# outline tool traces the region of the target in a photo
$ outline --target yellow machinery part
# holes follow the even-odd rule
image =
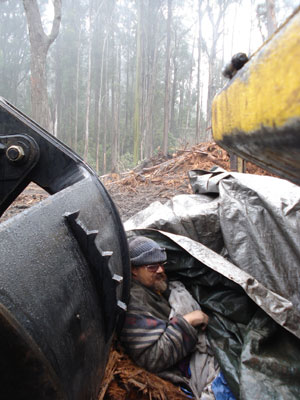
[[[274,35],[244,66],[214,99],[212,107],[212,120],[213,136],[216,142],[229,151],[257,164],[264,168],[296,183],[300,184],[300,7]]]

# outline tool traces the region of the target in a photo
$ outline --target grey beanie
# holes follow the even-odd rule
[[[129,242],[129,251],[131,263],[134,266],[139,266],[143,265],[159,263],[163,262],[167,260],[167,256],[164,248],[162,248],[153,240],[146,237],[141,236],[137,236]]]

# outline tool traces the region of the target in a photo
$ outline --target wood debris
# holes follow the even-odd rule
[[[144,400],[186,400],[187,398],[183,393],[180,388],[167,381],[162,379],[156,375],[149,372],[133,363],[129,357],[125,354],[120,345],[115,344],[111,350],[102,385],[98,400],[125,400],[129,399]]]
[[[189,170],[198,169],[209,171],[214,166],[218,166],[230,171],[230,161],[228,153],[213,142],[207,142],[195,146],[190,149],[186,149],[179,150],[171,156],[165,157],[160,154],[156,157],[144,161],[132,170],[118,174],[108,174],[100,177],[120,212],[121,218],[125,221],[143,208],[145,208],[151,203],[158,200],[163,203],[178,194],[191,194],[192,192],[189,182],[188,174]],[[247,172],[256,174],[265,175],[269,173],[250,163],[247,163]]]
[[[129,190],[136,188],[138,185],[161,184],[172,185],[173,189],[182,185],[185,180],[185,189],[190,192],[187,176],[188,171],[195,169],[204,169],[208,170],[215,165],[228,169],[229,165],[229,157],[226,151],[220,148],[214,143],[203,143],[193,147],[189,150],[179,150],[170,158],[166,160],[160,155],[158,158],[153,158],[141,164],[134,169],[130,171],[119,174],[107,175],[100,177],[105,186],[109,189],[113,186],[117,185],[128,186]]]

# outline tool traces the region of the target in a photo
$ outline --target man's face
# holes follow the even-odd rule
[[[142,266],[136,267],[132,267],[132,272],[133,278],[137,280],[145,286],[156,292],[160,292],[163,293],[167,288],[167,278],[162,264],[156,264],[152,265]]]

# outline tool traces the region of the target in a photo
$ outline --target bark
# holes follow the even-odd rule
[[[177,57],[178,45],[177,34],[175,30],[174,35],[174,44],[173,63],[173,74],[172,95],[171,106],[170,125],[170,129],[173,134],[174,134],[175,130],[175,105],[177,94],[177,83],[178,63]]]
[[[97,111],[97,115],[95,117],[97,126],[95,130],[96,134],[96,170],[99,175],[100,169],[100,153],[101,141],[102,143],[102,171],[106,170],[106,121],[106,110],[109,108],[106,108],[106,76],[108,53],[108,49],[107,45],[108,41],[109,31],[108,27],[110,26],[112,17],[113,7],[107,16],[101,24],[105,24],[102,28],[104,34],[103,37],[103,42],[101,52],[101,64],[100,69],[98,98],[96,101],[98,107]],[[98,9],[97,15],[100,11],[103,4],[103,0]],[[101,134],[103,130],[103,138]]]
[[[183,117],[184,111],[184,85],[185,84],[181,83],[179,89],[179,104],[178,121],[178,126],[182,126]]]
[[[263,21],[262,21],[264,17],[265,11],[264,9],[263,11],[263,4],[258,4],[256,8],[256,12],[258,27],[262,38],[262,42],[265,42],[266,38],[263,31]]]
[[[109,106],[109,98],[108,93],[109,89],[108,86],[108,62],[109,56],[108,58],[109,51],[108,53],[109,47],[109,41],[106,46],[105,67],[103,79],[103,88],[104,92],[103,97],[103,141],[102,139],[103,149],[102,170],[103,174],[105,174],[107,170],[107,134],[108,124],[107,117]]]
[[[49,48],[58,35],[60,26],[61,16],[61,0],[53,0],[54,12],[54,17],[50,34],[46,35],[42,26],[41,16],[38,7],[37,0],[23,0],[23,3],[26,15],[29,33],[31,52],[31,96],[32,118],[47,130],[51,130],[49,101],[47,91],[46,59]]]
[[[95,31],[95,39],[94,48],[96,48],[94,59],[94,86],[93,84],[94,90],[94,109],[93,113],[94,117],[93,126],[93,132],[95,136],[96,141],[95,152],[95,160],[97,160],[97,146],[98,132],[99,120],[99,116],[98,109],[99,111],[100,94],[100,85],[101,85],[100,81],[101,59],[101,50],[99,55],[97,52],[98,48],[100,49],[103,46],[101,46],[103,38],[101,38],[101,35],[98,29],[96,33]],[[99,43],[97,40],[99,37]],[[97,26],[98,28],[98,23]]]
[[[157,72],[157,45],[155,44],[153,56],[153,60],[151,72],[151,79],[149,83],[148,96],[147,114],[146,123],[146,145],[147,151],[146,155],[148,158],[153,156],[153,109],[154,103],[155,87]]]
[[[115,59],[116,55],[115,46],[115,39],[113,30],[112,28],[111,41],[111,60],[110,64],[111,80],[111,166],[110,170],[114,172],[116,172],[116,147],[115,149],[116,142],[115,119]]]
[[[136,62],[136,69],[135,92],[135,100],[134,105],[135,103],[134,114],[134,153],[134,162],[136,165],[139,159],[140,135],[141,137],[140,130],[140,91],[141,69],[141,11],[141,4],[139,0],[137,1],[138,13],[137,38]]]
[[[207,105],[206,109],[207,111],[207,115],[206,130],[207,134],[205,139],[210,141],[212,137],[211,126],[211,107],[213,98],[216,93],[217,89],[215,73],[216,73],[215,69],[217,52],[217,46],[221,33],[220,28],[222,17],[226,11],[227,8],[230,3],[230,0],[218,0],[217,7],[212,8],[208,2],[207,9],[208,15],[212,28],[213,35],[212,36],[212,44],[209,51],[206,46],[206,50],[208,57],[208,62],[209,66],[208,71],[209,76],[208,79],[208,86]]]
[[[167,40],[166,53],[165,76],[165,85],[164,108],[164,119],[163,142],[163,154],[167,156],[168,148],[168,143],[169,125],[170,103],[170,63],[171,41],[171,31],[172,9],[172,0],[168,0],[168,7],[167,30]]]
[[[84,159],[86,162],[88,158],[89,140],[89,124],[90,114],[91,92],[91,64],[92,42],[92,0],[90,0],[89,3],[89,29],[88,50],[88,70],[87,85],[86,106],[85,127],[85,131],[84,152]]]
[[[100,73],[100,87],[99,92],[98,111],[98,115],[97,122],[98,120],[97,130],[96,151],[96,170],[98,174],[99,172],[99,163],[100,155],[99,157],[100,149],[100,141],[102,122],[101,115],[102,117],[101,112],[103,104],[103,81],[105,65],[104,63],[106,51],[106,47],[108,34],[106,33],[104,37],[101,57],[102,57]]]
[[[191,102],[191,90],[193,78],[193,69],[194,53],[195,43],[195,39],[194,37],[192,51],[191,55],[190,68],[190,69],[187,92],[187,114],[185,126],[185,130],[187,130],[189,128],[190,124],[190,120]],[[198,80],[197,82],[197,93],[199,96]],[[198,63],[199,65],[199,61],[198,59]],[[197,98],[197,102],[199,101]]]
[[[201,95],[200,93],[201,85],[200,87],[201,75],[201,54],[202,32],[202,27],[201,25],[202,19],[201,0],[199,0],[198,5],[198,52],[197,73],[197,99],[196,120],[196,132],[195,139],[196,143],[199,143],[200,139],[200,115],[201,111],[200,104],[200,99]]]
[[[144,157],[145,147],[145,138],[146,134],[145,125],[145,120],[147,103],[147,91],[148,77],[147,79],[149,64],[148,66],[147,53],[147,49],[145,43],[146,39],[145,30],[145,20],[146,20],[144,3],[143,5],[141,16],[141,75],[141,88],[140,97],[141,101],[140,108],[140,125],[141,129],[140,152],[140,157],[141,161]]]
[[[120,44],[118,51],[117,60],[117,64],[118,80],[116,90],[116,99],[115,116],[114,120],[115,124],[115,141],[114,145],[116,162],[116,167],[118,171],[119,158],[120,154],[120,113],[121,91],[121,46]]]
[[[77,152],[78,138],[78,123],[79,103],[79,80],[80,60],[80,52],[81,32],[81,27],[79,28],[78,37],[77,57],[76,60],[76,74],[75,95],[75,118],[74,139],[74,148],[75,152]]]
[[[112,119],[112,132],[111,155],[112,159],[111,172],[117,172],[118,168],[118,145],[119,141],[118,134],[119,107],[118,102],[119,104],[119,89],[120,85],[119,78],[119,49],[115,47],[114,33],[113,35],[112,46],[112,61],[111,65],[112,75],[112,86],[111,90],[112,100],[111,98],[112,104],[112,113],[111,111]],[[116,70],[117,72],[118,82],[116,82]]]
[[[129,125],[129,74],[130,70],[129,53],[129,44],[127,47],[127,58],[126,77],[126,100],[125,109],[126,107],[125,114],[125,131],[126,133],[130,130],[128,129]]]
[[[157,74],[157,55],[158,51],[157,40],[159,28],[158,23],[158,15],[161,5],[160,1],[153,2],[153,0],[148,0],[148,12],[146,20],[147,24],[146,39],[147,37],[146,60],[147,69],[146,76],[146,93],[145,116],[145,157],[148,158],[152,157],[153,153],[153,112],[155,89]]]
[[[57,137],[58,135],[58,126],[62,126],[60,124],[60,118],[62,106],[62,85],[61,78],[62,74],[61,67],[61,47],[59,39],[56,48],[55,72],[55,101],[54,110],[53,123],[54,121],[53,127],[54,125],[53,132],[54,136]],[[65,138],[59,138],[62,140]]]
[[[200,94],[201,92],[200,99],[200,110],[204,109],[203,108],[203,94],[204,96],[203,84],[201,84],[200,87]],[[200,142],[203,141],[205,141],[205,135],[201,135],[200,133]],[[200,118],[199,124],[201,129],[201,119]],[[205,128],[205,127],[206,126],[202,127]],[[201,115],[199,116],[201,117]]]

